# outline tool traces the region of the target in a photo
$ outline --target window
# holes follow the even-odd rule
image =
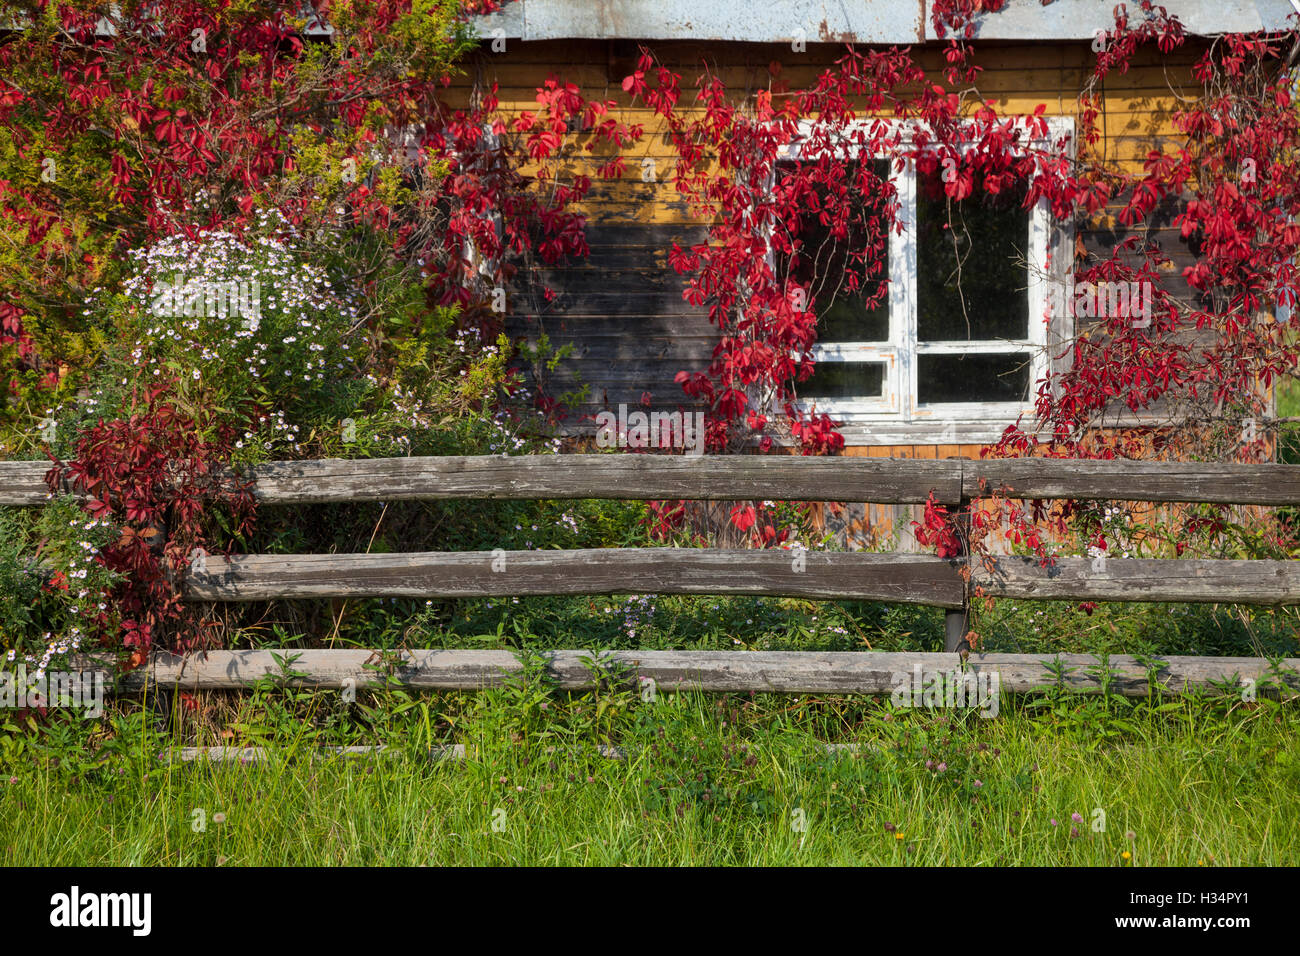
[[[795,385],[801,409],[825,412],[843,423],[849,441],[893,441],[980,442],[992,440],[1021,414],[1031,412],[1037,384],[1048,372],[1052,344],[1068,333],[1069,316],[1053,316],[1052,343],[1045,320],[1049,281],[1067,281],[1068,251],[1052,257],[1053,277],[1048,276],[1049,249],[1066,249],[1066,224],[1054,222],[1045,201],[1025,210],[1023,186],[991,195],[978,184],[967,199],[952,202],[943,192],[942,169],[925,176],[909,160],[900,171],[882,158],[859,156],[849,178],[858,184],[853,228],[837,242],[814,216],[800,222],[800,252],[774,261],[778,274],[803,288],[819,319],[814,376]],[[882,274],[866,276],[864,264],[845,257],[885,225],[870,204],[881,202],[885,181],[895,189],[904,231],[888,235]],[[1030,144],[1045,149],[1068,132],[1067,120],[1051,122],[1048,141]],[[781,163],[788,169],[801,159],[798,142],[787,149]]]

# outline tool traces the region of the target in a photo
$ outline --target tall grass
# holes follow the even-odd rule
[[[272,757],[264,763],[168,762],[155,755],[181,740],[148,710],[109,717],[92,756],[86,741],[43,753],[9,749],[0,786],[0,861],[8,865],[462,865],[466,864],[745,865],[1293,865],[1300,861],[1300,756],[1297,709],[1274,702],[1140,701],[1062,696],[1004,702],[1001,717],[985,721],[972,712],[893,709],[886,701],[662,694],[649,702],[616,687],[568,697],[526,680],[471,698],[395,698],[362,704],[381,709],[370,739],[396,748],[385,756],[324,758],[283,731],[266,738]],[[445,737],[466,743],[465,760],[430,760],[428,745]],[[599,755],[601,741],[622,747],[622,760]]]

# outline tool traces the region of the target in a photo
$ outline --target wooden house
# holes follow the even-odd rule
[[[1072,330],[1036,322],[1047,294],[1043,264],[1068,284],[1075,258],[1105,253],[1125,236],[1110,208],[1083,225],[1053,221],[1048,210],[1005,207],[980,219],[982,251],[1000,263],[987,280],[1018,292],[992,300],[979,292],[966,329],[950,329],[943,292],[928,280],[940,210],[928,209],[906,171],[896,181],[911,228],[890,255],[891,290],[886,308],[819,329],[818,374],[799,394],[841,422],[848,455],[927,458],[974,457],[1022,415],[1031,418],[1034,387]],[[619,83],[634,67],[640,46],[651,48],[663,63],[691,78],[705,61],[739,94],[772,88],[774,62],[789,87],[807,86],[852,44],[861,47],[910,46],[929,75],[941,76],[945,43],[936,36],[928,0],[882,0],[683,3],[678,0],[517,0],[476,24],[484,43],[450,93],[453,105],[496,83],[505,114],[535,108],[536,89],[550,76],[577,83],[585,95],[627,102]],[[694,216],[665,174],[645,178],[633,162],[621,181],[598,180],[594,159],[575,150],[569,168],[597,180],[585,204],[589,260],[532,276],[557,292],[550,302],[520,294],[512,304],[509,329],[514,336],[573,347],[546,387],[557,393],[585,384],[586,398],[569,409],[575,429],[590,428],[593,415],[619,407],[692,408],[674,376],[707,367],[718,335],[704,311],[683,300],[683,279],[666,263],[670,245],[706,242],[709,222]],[[1042,104],[1054,131],[1070,132],[1079,117],[1081,91],[1093,69],[1096,37],[1114,22],[1110,0],[1010,0],[1001,10],[977,16],[973,43],[983,72],[968,93],[972,103],[986,102],[1003,115],[1029,114]],[[1177,138],[1171,121],[1181,93],[1200,93],[1191,68],[1217,34],[1286,28],[1287,0],[1164,0],[1190,34],[1185,45],[1168,55],[1142,50],[1126,72],[1111,74],[1100,87],[1102,154],[1138,170],[1150,151]],[[850,520],[849,532],[865,538],[906,532],[912,509],[874,506]],[[1172,284],[1196,257],[1172,223],[1172,208],[1146,233],[1168,256]],[[675,157],[651,111],[625,109],[622,117],[648,129],[635,154],[668,171]]]

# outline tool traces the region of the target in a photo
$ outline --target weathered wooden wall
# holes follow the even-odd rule
[[[705,369],[717,336],[704,311],[682,300],[683,280],[667,266],[667,253],[674,239],[684,246],[704,240],[709,222],[692,212],[670,184],[675,156],[660,119],[646,109],[622,109],[613,115],[623,122],[643,125],[648,133],[627,157],[627,170],[620,181],[600,180],[595,171],[609,151],[584,151],[585,136],[565,154],[561,176],[590,175],[594,188],[581,208],[588,216],[589,260],[538,273],[535,284],[513,290],[508,332],[533,339],[544,332],[555,346],[572,345],[573,355],[542,385],[553,398],[586,385],[586,398],[570,405],[571,421],[579,424],[601,410],[641,404],[647,395],[655,408],[695,408],[673,379],[678,372]],[[452,104],[468,102],[474,88],[498,84],[502,110],[508,114],[536,108],[536,88],[549,76],[578,84],[585,96],[627,101],[619,83],[635,66],[636,45],[627,41],[508,42],[506,51],[492,54],[486,44],[449,94]],[[1204,47],[1194,38],[1172,56],[1141,53],[1128,73],[1109,75],[1100,89],[1103,138],[1096,148],[1102,158],[1138,170],[1151,149],[1169,148],[1177,136],[1172,124],[1178,93],[1191,94],[1197,87],[1190,69]],[[967,101],[973,107],[983,100],[1005,115],[1027,113],[1045,103],[1048,115],[1078,117],[1080,95],[1096,56],[1085,43],[978,44],[977,62],[985,68]],[[804,53],[793,53],[789,44],[654,43],[660,61],[683,74],[684,103],[702,63],[707,62],[735,93],[752,94],[780,83],[793,90],[809,85],[844,52],[839,44],[809,44]],[[876,505],[832,518],[831,525],[866,543],[894,539],[901,548],[911,547],[909,525],[919,510],[913,505]],[[957,435],[962,444],[886,443],[850,432],[848,454],[916,458],[979,457],[981,445]],[[1195,254],[1173,226],[1170,208],[1147,236],[1171,257],[1169,286],[1192,298],[1180,274]],[[1127,234],[1118,225],[1115,205],[1078,233],[1077,252],[1102,257]],[[943,66],[941,48],[932,46],[916,52],[924,68],[938,80]],[[654,161],[655,182],[642,181],[642,160]],[[558,295],[547,303],[536,283],[549,285]],[[778,77],[769,68],[775,61],[782,65]]]

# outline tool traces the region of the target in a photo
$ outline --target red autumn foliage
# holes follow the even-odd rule
[[[204,647],[203,619],[181,600],[179,581],[198,550],[217,552],[226,546],[210,542],[212,510],[225,509],[236,536],[252,530],[253,500],[250,489],[226,473],[233,437],[224,433],[215,440],[202,440],[194,423],[168,404],[169,385],[161,384],[150,389],[130,416],[97,424],[80,435],[72,462],[55,461],[46,478],[53,491],[67,482],[73,492],[86,495],[86,509],[93,517],[109,519],[123,528],[120,539],[96,557],[101,564],[126,575],[111,599],[122,619],[120,641],[124,647],[138,652],[136,663],[156,644],[172,651]],[[108,611],[101,611],[97,622],[103,628],[111,621]]]
[[[936,33],[947,39],[942,76],[928,76],[908,49],[849,50],[808,88],[791,92],[772,63],[770,87],[740,101],[706,68],[685,95],[683,78],[646,50],[620,86],[627,100],[664,119],[677,159],[672,182],[682,197],[714,222],[708,243],[669,252],[670,267],[687,277],[686,299],[707,308],[719,338],[707,371],[677,375],[685,393],[708,404],[708,449],[771,448],[784,426],[803,454],[834,454],[845,443],[831,417],[798,406],[798,386],[813,374],[818,315],[768,253],[799,261],[805,224],[815,222],[846,244],[846,288],[880,295],[889,235],[899,227],[900,205],[890,186],[842,148],[956,173],[943,187],[952,200],[1024,183],[1026,207],[1045,200],[1058,218],[1081,221],[1109,210],[1137,236],[1073,270],[1075,282],[1151,282],[1153,323],[1139,328],[1128,314],[1110,315],[1067,345],[1072,361],[1038,387],[1034,427],[1010,427],[992,454],[1099,458],[1184,455],[1221,459],[1260,451],[1237,440],[1242,418],[1265,418],[1265,388],[1297,366],[1295,323],[1265,321],[1259,313],[1273,304],[1294,305],[1300,206],[1300,124],[1282,61],[1292,37],[1228,35],[1212,44],[1193,72],[1204,89],[1174,116],[1183,142],[1149,155],[1140,173],[1103,161],[1101,82],[1148,46],[1166,54],[1187,42],[1178,20],[1148,1],[1116,9],[1081,97],[1072,158],[1063,143],[1032,150],[1025,142],[1046,136],[1045,108],[1011,117],[966,96],[978,76],[972,19],[1000,11],[1004,0],[941,0],[930,5]],[[0,80],[0,120],[37,106],[47,114],[45,143],[56,150],[84,142],[86,105],[111,105],[102,188],[126,209],[122,242],[219,223],[236,228],[272,195],[295,223],[307,218],[311,197],[276,193],[291,158],[287,135],[294,116],[264,109],[265,89],[294,84],[303,42],[283,20],[226,21],[201,62],[187,53],[189,29],[212,15],[202,4],[178,3],[161,36],[151,43],[113,43],[93,37],[94,14],[64,9],[65,26],[80,41],[48,52],[67,92],[57,102],[30,102],[27,92]],[[393,127],[418,126],[418,151],[447,164],[448,175],[422,202],[447,208],[445,228],[431,231],[417,209],[391,206],[372,185],[359,181],[345,198],[345,221],[388,229],[399,254],[422,262],[432,298],[472,305],[483,296],[481,276],[464,252],[472,243],[494,282],[508,281],[525,252],[551,263],[586,253],[583,218],[569,209],[592,189],[588,177],[561,178],[559,157],[575,130],[591,134],[586,145],[627,150],[645,131],[613,118],[614,100],[586,98],[576,85],[554,76],[537,88],[536,109],[501,117],[495,86],[464,110],[448,109],[437,96],[443,78],[382,78],[343,70],[331,76],[323,119],[356,130],[368,103],[383,103]],[[82,441],[74,472],[101,508],[137,526],[164,519],[171,562],[199,537],[197,500],[214,489],[198,479],[181,495],[159,477],[162,458],[175,455],[209,475],[222,449],[196,444],[155,395],[137,421],[102,424]],[[139,577],[124,593],[135,641],[145,647],[178,618],[162,562],[137,535],[110,558]],[[0,205],[33,245],[62,230],[54,191],[0,182]],[[1171,203],[1179,208],[1173,223],[1199,250],[1185,277],[1202,298],[1185,303],[1167,285],[1169,257],[1139,235]],[[916,537],[947,555],[961,543],[949,513],[930,502]],[[1047,511],[1006,508],[1012,538],[1042,551]],[[762,545],[785,539],[757,505],[741,505],[732,514],[736,527]],[[0,333],[19,343],[19,361],[40,366],[23,328],[23,306],[0,302]],[[1177,405],[1178,417],[1104,432],[1093,427],[1119,408],[1142,414],[1164,404]],[[409,5],[380,5],[360,42],[361,55],[382,47],[385,24]],[[219,199],[204,222],[189,203],[194,181],[212,184]],[[184,104],[184,80],[209,85],[215,94],[201,111]],[[653,512],[664,535],[679,525],[682,511],[666,503]],[[161,62],[177,80],[144,87],[134,81]],[[911,141],[872,116],[924,125]],[[622,177],[628,162],[618,154],[599,165],[600,176]],[[782,152],[797,142],[801,160],[785,166]],[[1199,519],[1188,530],[1216,532],[1216,519]],[[852,200],[863,194],[881,199],[867,212]],[[519,171],[528,161],[541,164],[533,181]],[[0,47],[0,67],[12,65],[13,52]]]
[[[1026,208],[1044,200],[1057,218],[1081,223],[1110,205],[1131,234],[1100,258],[1074,265],[1074,283],[1151,282],[1152,321],[1147,326],[1123,309],[1078,332],[1069,349],[1072,359],[1038,386],[1035,422],[1009,428],[991,454],[1072,457],[1194,456],[1220,459],[1259,452],[1264,443],[1238,441],[1242,418],[1265,418],[1267,386],[1296,367],[1295,323],[1261,320],[1260,310],[1295,302],[1300,170],[1290,158],[1300,143],[1297,112],[1282,61],[1292,37],[1227,35],[1209,47],[1194,71],[1205,93],[1183,101],[1174,123],[1186,139],[1172,149],[1151,152],[1139,173],[1098,156],[1103,119],[1097,87],[1110,72],[1125,72],[1138,51],[1150,46],[1166,54],[1187,42],[1180,22],[1152,2],[1116,7],[1112,24],[1096,39],[1093,76],[1082,92],[1072,157],[1064,141],[1043,150],[1026,144],[1048,136],[1044,104],[1025,116],[1001,116],[988,102],[972,110],[957,92],[979,74],[970,38],[972,17],[1001,9],[1000,1],[948,0],[931,7],[936,31],[949,39],[942,85],[927,76],[907,50],[850,50],[809,88],[791,92],[779,79],[744,105],[707,69],[699,76],[691,110],[680,110],[683,79],[645,50],[623,90],[665,117],[677,156],[674,185],[693,207],[714,217],[708,243],[669,251],[669,265],[687,277],[686,299],[706,308],[720,335],[708,371],[677,375],[685,393],[709,405],[708,442],[713,451],[773,443],[771,409],[785,408],[790,435],[805,454],[831,454],[843,446],[832,420],[794,405],[798,385],[814,371],[810,351],[818,336],[815,309],[791,307],[793,289],[768,253],[799,259],[801,224],[811,216],[847,245],[846,289],[863,289],[882,274],[889,230],[899,228],[897,199],[844,149],[916,163],[919,170],[953,169],[943,188],[952,200],[1024,183]],[[1172,203],[1178,210],[1174,222],[1200,255],[1184,276],[1202,299],[1188,304],[1170,287],[1167,255],[1141,235]],[[1048,519],[1060,529],[1071,508],[1048,512],[1039,504],[1005,513],[1011,537],[1044,554],[1046,535],[1034,523]],[[1119,407],[1141,414],[1164,405],[1176,409],[1157,424],[1097,430]],[[930,509],[920,531],[945,550],[952,544],[935,526],[941,513]],[[868,120],[877,115],[925,125],[909,142],[893,126]],[[855,195],[880,196],[881,201],[865,215],[848,199]],[[746,531],[756,522],[747,508],[735,511],[736,526]],[[801,161],[782,165],[783,152],[797,142]],[[1050,311],[1030,321],[1060,322],[1062,314]],[[1185,334],[1192,327],[1210,335],[1195,341]]]

